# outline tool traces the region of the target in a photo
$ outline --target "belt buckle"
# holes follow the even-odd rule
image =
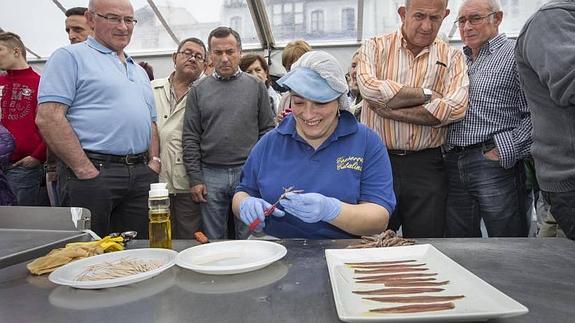
[[[400,156],[404,156],[408,154],[408,150],[400,149],[389,149],[388,152],[389,155]]]
[[[137,163],[135,162],[131,162],[130,159],[132,158],[136,158],[137,160],[137,157],[128,155],[126,155],[125,157],[124,155],[124,160],[126,165],[134,165]]]

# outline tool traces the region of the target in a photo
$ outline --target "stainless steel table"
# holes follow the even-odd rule
[[[240,275],[222,276],[203,275],[175,267],[152,279],[132,285],[102,290],[78,290],[49,283],[46,276],[38,277],[30,276],[23,263],[0,269],[0,322],[120,322],[124,323],[137,322],[338,322],[323,249],[346,247],[351,241],[322,241],[290,240],[279,242],[288,248],[287,257],[264,269]],[[493,239],[420,239],[418,243],[430,243],[478,276],[529,308],[530,313],[515,318],[496,320],[491,322],[573,322],[575,315],[575,242],[564,239],[537,239],[531,238]],[[182,250],[196,243],[189,241],[174,241],[174,250]],[[147,247],[147,241],[135,241],[131,248]]]

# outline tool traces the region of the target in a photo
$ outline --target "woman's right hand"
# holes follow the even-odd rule
[[[249,225],[257,219],[263,224],[265,220],[265,210],[272,208],[272,205],[266,201],[262,199],[249,196],[240,202],[240,210],[239,214],[240,218],[245,224]],[[282,217],[285,213],[279,209],[275,208],[272,214],[273,215]]]

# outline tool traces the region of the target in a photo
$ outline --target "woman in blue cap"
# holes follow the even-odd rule
[[[358,236],[379,233],[385,230],[395,205],[390,163],[385,146],[376,133],[356,121],[353,115],[346,110],[349,105],[347,98],[348,87],[343,70],[333,56],[321,51],[313,51],[305,54],[293,65],[291,71],[277,82],[290,90],[293,111],[279,126],[262,137],[251,152],[243,168],[240,182],[233,199],[233,210],[235,215],[248,225],[257,220],[261,221],[257,229],[264,229],[266,234],[280,238],[330,239],[339,238],[354,238]],[[292,187],[304,193],[289,193],[279,200],[284,188]],[[279,199],[271,217],[263,214]]]

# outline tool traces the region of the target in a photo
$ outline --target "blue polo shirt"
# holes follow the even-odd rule
[[[316,150],[302,139],[296,132],[294,116],[290,115],[276,128],[265,135],[253,148],[243,168],[239,186],[236,191],[243,191],[252,196],[261,198],[273,204],[283,192],[283,188],[293,186],[308,193],[313,192],[336,198],[343,202],[354,204],[361,202],[370,202],[383,206],[392,214],[396,203],[393,187],[391,167],[387,151],[380,137],[370,129],[358,123],[352,114],[342,110],[336,131]],[[355,237],[326,222],[308,224],[287,213],[284,217],[269,216],[266,220],[265,232],[270,235],[282,238],[330,239]]]
[[[66,117],[77,135],[83,149],[106,154],[122,155],[146,152],[150,144],[152,121],[157,120],[153,94],[146,72],[128,56],[124,65],[113,51],[89,37],[87,41],[61,48],[54,52],[46,64],[39,85],[38,103],[56,102],[68,106]]]

